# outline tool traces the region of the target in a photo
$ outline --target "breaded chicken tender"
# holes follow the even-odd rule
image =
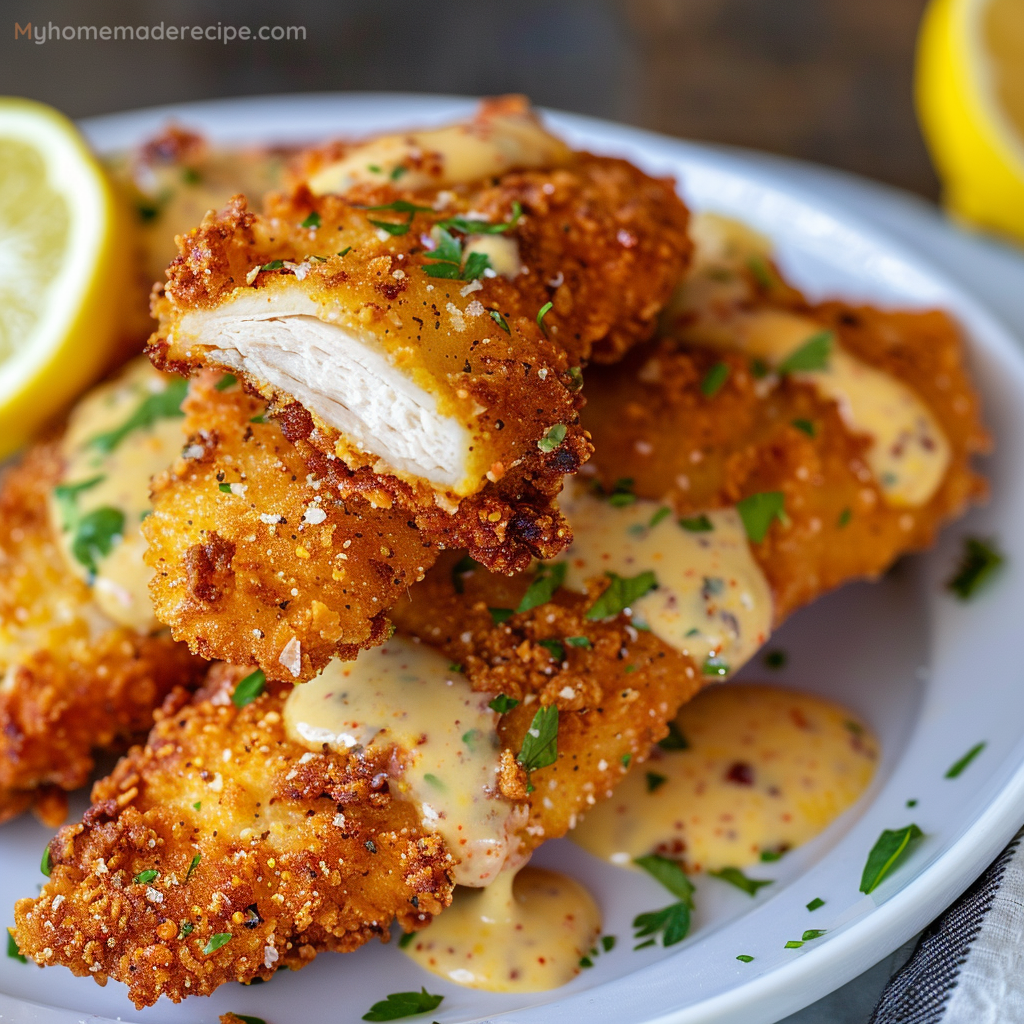
[[[775,516],[763,540],[751,545],[773,591],[776,624],[804,604],[848,580],[878,577],[901,555],[932,545],[938,529],[987,495],[986,483],[971,467],[972,458],[991,447],[966,364],[963,340],[954,322],[942,311],[892,312],[834,302],[813,305],[787,284],[765,255],[761,263],[703,264],[698,251],[698,263],[714,274],[705,293],[701,285],[691,288],[689,306],[671,313],[666,328],[675,335],[639,348],[614,369],[594,368],[587,373],[588,405],[582,419],[595,440],[596,454],[590,465],[607,494],[628,471],[631,490],[639,497],[668,501],[681,517],[733,505],[754,495],[780,491],[784,496],[784,520]],[[868,369],[858,379],[883,387],[897,386],[894,419],[923,407],[929,431],[911,439],[897,437],[884,452],[867,426],[889,426],[883,417],[862,425],[851,417],[850,404],[826,390],[830,383],[808,370],[778,373],[768,363],[739,350],[741,342],[763,323],[791,325],[815,346],[830,337],[834,352],[854,357]],[[920,442],[917,463],[909,461],[905,451]]]
[[[36,444],[6,475],[0,488],[0,668],[5,682],[0,692],[0,820],[5,820],[31,805],[47,824],[59,824],[67,810],[65,792],[83,786],[94,769],[94,751],[121,750],[151,727],[153,710],[174,687],[197,683],[204,665],[164,632],[146,633],[116,623],[98,606],[92,589],[66,565],[47,507],[47,497],[64,472],[59,439]]]
[[[241,664],[256,663],[272,678],[301,681],[312,677],[333,657],[352,658],[361,649],[381,643],[388,635],[387,609],[433,564],[438,552],[402,508],[376,507],[359,494],[339,495],[336,488],[314,476],[275,422],[263,419],[267,404],[246,394],[231,377],[208,371],[194,378],[183,406],[186,444],[182,458],[153,483],[153,511],[141,526],[149,544],[145,559],[154,572],[150,590],[157,616],[171,627],[173,635],[203,656]]]
[[[399,798],[409,754],[386,740],[354,748],[298,742],[286,732],[288,685],[270,682],[259,696],[239,698],[236,686],[245,671],[216,666],[204,691],[185,707],[183,694],[170,697],[145,748],[135,748],[109,778],[95,784],[92,806],[82,823],[65,827],[50,845],[51,878],[38,898],[22,900],[16,908],[15,938],[21,951],[43,965],[60,964],[103,984],[109,976],[126,983],[137,1006],[209,992],[225,982],[269,978],[280,965],[298,969],[323,950],[350,951],[376,935],[386,941],[393,918],[406,930],[419,930],[448,904],[461,853],[423,823],[416,802]],[[505,626],[494,626],[483,602],[520,598],[527,581],[510,582],[483,572],[461,575],[457,593],[448,563],[415,592],[406,619],[448,658],[462,657],[470,687],[521,701],[503,716],[493,711],[501,757],[495,756],[491,799],[506,805],[515,834],[510,859],[513,866],[544,840],[563,835],[594,800],[610,791],[631,757],[641,760],[666,730],[673,712],[699,685],[693,666],[648,634],[637,633],[624,616],[596,623],[583,619],[584,598],[564,592]],[[558,706],[557,760],[527,773],[516,758],[540,704]],[[559,662],[540,641],[565,634],[588,639]]]
[[[418,169],[401,162],[407,173],[348,184],[343,194],[303,186],[268,201],[264,216],[253,215],[240,197],[185,237],[154,310],[161,323],[148,348],[156,365],[188,374],[204,364],[238,374],[263,397],[307,458],[339,459],[338,486],[377,493],[415,513],[432,510],[422,524],[434,540],[463,543],[492,568],[511,572],[564,547],[569,536],[551,501],[565,474],[575,472],[591,451],[578,420],[580,365],[599,350],[612,359],[649,332],[688,257],[687,214],[669,182],[655,181],[624,162],[572,153],[523,111],[493,122],[483,149],[492,153],[511,141],[510,168],[524,167],[487,182],[475,163],[459,164],[458,185],[427,188]],[[441,152],[440,167],[459,162],[453,152]],[[359,148],[339,160],[348,166]]]

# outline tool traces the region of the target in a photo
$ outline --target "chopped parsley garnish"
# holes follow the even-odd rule
[[[192,933],[194,929],[194,925],[188,921],[184,921],[180,927],[178,935],[178,940],[184,939]]]
[[[463,577],[467,574],[481,567],[480,563],[469,556],[465,555],[452,567],[451,574],[452,586],[456,593],[460,594],[464,593],[464,581]]]
[[[918,799],[908,799],[906,802],[906,808],[912,808],[918,805]]]
[[[837,520],[837,524],[838,528],[845,528],[849,523],[852,517],[852,510],[848,507],[842,510]]]
[[[670,721],[668,725],[668,732],[666,736],[659,740],[657,745],[664,750],[683,750],[689,748],[688,741],[675,721]]]
[[[536,322],[545,334],[548,332],[544,322],[544,319],[549,311],[553,308],[553,302],[549,301],[542,306],[538,312],[536,318]]]
[[[784,650],[775,649],[766,653],[763,660],[766,667],[775,670],[782,669],[786,664],[788,660],[788,656]]]
[[[870,852],[861,878],[860,891],[869,895],[896,865],[905,859],[911,849],[923,836],[921,829],[915,823],[898,830],[884,830]]]
[[[966,601],[973,597],[991,578],[1005,562],[1005,558],[996,547],[994,541],[975,538],[966,538],[964,550],[960,565],[955,575],[948,581],[947,586],[959,599]]]
[[[500,714],[504,714],[519,705],[520,701],[509,697],[502,693],[497,696],[489,702],[488,706],[493,710]]]
[[[516,609],[516,613],[522,613],[544,604],[550,602],[555,592],[563,583],[569,566],[565,561],[554,563],[541,563],[536,576],[530,584]]]
[[[235,706],[240,709],[245,707],[254,701],[264,692],[266,680],[265,673],[258,668],[239,682],[232,693],[231,699]]]
[[[231,933],[215,933],[208,941],[202,951],[204,955],[209,955],[226,945],[233,937]]]
[[[224,374],[215,386],[215,390],[221,392],[226,390],[237,383],[237,378],[231,374]]]
[[[752,376],[756,379],[762,379],[768,375],[770,371],[770,366],[763,359],[755,358],[750,362],[750,371]]]
[[[201,861],[201,853],[196,853],[191,860],[185,876],[185,881],[187,882]]]
[[[736,960],[746,963],[753,962],[755,958],[753,956],[745,954],[741,954],[736,956]]]
[[[945,773],[944,778],[949,779],[955,779],[960,775],[987,746],[987,742],[983,741],[978,743],[974,746],[951,766]]]
[[[802,947],[804,941],[796,940],[788,940],[783,948],[788,949],[794,949]]]
[[[408,169],[402,165],[396,165],[389,174],[390,181],[396,181],[406,173]]]
[[[262,1018],[241,1014],[233,1013],[229,1016],[235,1020],[243,1022],[243,1024],[266,1024],[266,1021]],[[248,984],[252,984],[257,981],[262,982],[262,978],[251,980]]]
[[[513,609],[505,608],[487,608],[495,625],[499,625],[508,621],[514,613]]]
[[[439,778],[439,777],[431,773],[425,773],[423,777],[426,782],[427,782],[436,789],[443,791],[446,789],[445,785]]]
[[[792,426],[801,431],[811,438],[815,438],[816,434],[816,429],[815,425],[812,421],[805,419],[799,418],[791,421]]]
[[[801,937],[801,941],[805,942],[812,941],[827,933],[825,929],[809,929],[804,931]]]
[[[319,228],[322,222],[320,214],[316,211],[312,211],[302,222],[300,226],[303,228],[311,229]]]
[[[707,398],[712,398],[717,394],[727,381],[730,370],[729,365],[724,362],[718,362],[707,372],[701,382],[700,389],[702,394]]]
[[[353,247],[349,246],[342,250],[337,252],[338,257],[343,257],[347,255]]]
[[[727,676],[730,670],[729,665],[723,661],[716,655],[710,655],[704,662],[701,668],[702,674],[706,676],[717,677],[723,677]]]
[[[690,532],[708,532],[713,531],[714,527],[709,517],[704,513],[695,517],[685,517],[678,520],[680,526],[684,529]]]
[[[385,1000],[376,1002],[361,1019],[368,1021],[389,1021],[428,1012],[437,1008],[443,1000],[445,996],[429,994],[424,987],[420,992],[402,992],[389,994]]]
[[[655,792],[668,781],[668,777],[649,770],[646,774],[646,785],[647,791],[650,795]]]
[[[475,252],[464,255],[462,243],[453,237],[445,227],[449,222],[435,226],[435,248],[424,253],[424,258],[433,261],[422,265],[425,272],[429,277],[458,280],[474,280],[482,276],[485,270],[491,267],[490,258],[484,253]]]
[[[148,395],[121,426],[113,430],[94,436],[88,441],[88,445],[106,454],[114,451],[124,438],[134,430],[153,426],[159,419],[183,417],[180,405],[186,396],[188,385],[185,380],[177,379],[170,382],[164,390]]]
[[[448,664],[448,671],[455,673],[462,673],[464,667],[459,663],[453,662]]]
[[[598,620],[618,615],[628,608],[658,585],[655,574],[649,570],[632,577],[622,577],[613,573],[605,573],[611,582],[585,614],[588,620]]]
[[[546,705],[537,711],[525,736],[517,758],[518,763],[529,773],[552,764],[557,760],[557,741],[559,714],[557,705]]]
[[[193,809],[200,812],[202,805],[202,801],[197,801],[192,804]]]
[[[569,376],[570,380],[567,386],[568,390],[572,393],[580,392],[584,385],[584,381],[581,368],[577,366],[569,367],[567,372]]]
[[[134,877],[134,881],[139,884],[147,884],[155,880],[159,876],[159,872],[154,869],[148,869],[139,873]]]
[[[284,268],[284,261],[277,259],[260,266],[260,271],[272,271],[279,270]]]
[[[80,491],[104,478],[100,477],[94,481],[76,485],[63,485],[55,488],[54,494],[61,509],[64,529],[74,531],[70,549],[74,557],[94,577],[97,572],[97,558],[109,554],[115,543],[123,534],[125,518],[123,511],[109,506],[102,506],[84,515],[79,515],[74,499]]]
[[[415,932],[405,932],[398,940],[397,944],[399,948],[406,948],[415,940],[416,934]]]
[[[572,636],[565,638],[565,643],[574,648],[591,649],[593,645],[588,637],[584,636]]]
[[[510,334],[510,328],[504,316],[496,309],[488,309],[487,311],[492,319],[506,334]],[[553,450],[543,448],[540,450]],[[550,428],[551,431],[556,428]],[[537,446],[540,447],[540,441]]]
[[[539,646],[546,648],[556,662],[562,662],[565,658],[565,648],[562,642],[554,639],[546,639],[538,641]]]
[[[623,767],[628,768],[631,762],[632,757],[631,753],[626,753],[622,755],[621,760]]]
[[[780,860],[784,852],[783,850],[773,850],[765,849],[760,852],[760,860],[763,862],[774,862]]]
[[[826,330],[815,334],[788,356],[778,365],[777,370],[781,374],[822,370],[827,368],[834,338],[832,333]]]
[[[661,935],[663,945],[667,947],[682,941],[689,931],[694,889],[678,862],[656,855],[649,855],[634,859],[635,864],[647,872],[672,893],[679,901],[659,910],[640,914],[633,920],[634,939],[643,939],[649,936]],[[642,943],[638,948],[644,948],[649,943]]]
[[[405,200],[397,200],[388,204],[364,207],[368,212],[380,212],[387,211],[407,214],[407,219],[403,222],[383,221],[368,217],[369,222],[374,226],[379,228],[393,236],[402,236],[408,233],[413,219],[417,212],[432,212],[432,208],[411,203]]]
[[[747,535],[751,542],[758,543],[763,541],[773,520],[778,519],[784,522],[784,495],[782,491],[771,491],[751,495],[737,502],[737,509],[743,522]]]
[[[617,937],[613,935],[606,935],[601,937],[601,945],[605,953],[610,952],[615,946],[617,941]]]
[[[27,957],[21,954],[16,942],[9,929],[8,931],[7,948],[7,955],[9,958],[16,959],[23,963],[27,963]]]
[[[607,493],[608,504],[615,507],[626,507],[635,503],[637,499],[633,489],[634,483],[634,478],[618,478],[614,483],[610,492],[601,491],[602,494]]]
[[[219,491],[223,493],[231,493],[231,485],[228,483],[220,483],[218,486]]]
[[[648,529],[652,529],[671,515],[672,510],[667,506],[662,506],[653,514],[648,524]]]
[[[547,429],[542,437],[537,442],[537,446],[540,451],[546,453],[554,452],[563,442],[567,434],[567,429],[564,424],[558,423],[553,425]]]
[[[755,255],[751,255],[747,261],[747,267],[759,285],[766,289],[770,289],[774,287],[775,281],[775,276],[770,267],[762,257]]]
[[[773,884],[772,880],[760,880],[748,878],[739,868],[729,866],[717,871],[708,871],[709,875],[716,877],[740,889],[749,895],[754,897],[760,888]]]
[[[825,905],[825,900],[816,897],[806,905],[806,909],[813,912],[814,911]]]

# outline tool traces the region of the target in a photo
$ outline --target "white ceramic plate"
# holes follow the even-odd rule
[[[273,1024],[328,1019],[336,1024],[358,1021],[371,1004],[390,992],[423,986],[446,997],[440,1008],[423,1019],[450,1022],[497,1019],[524,1024],[586,1019],[591,1024],[734,1022],[767,1024],[838,987],[906,941],[963,890],[1024,821],[1024,691],[1017,646],[1024,580],[1024,479],[1013,468],[1024,450],[1024,363],[1012,338],[975,300],[919,253],[807,186],[807,174],[751,156],[719,151],[592,120],[552,113],[550,122],[576,145],[627,156],[651,171],[675,176],[688,203],[741,217],[773,238],[786,272],[813,296],[834,295],[886,305],[943,307],[958,317],[970,338],[972,362],[1000,448],[987,465],[994,500],[948,531],[933,553],[906,560],[877,585],[850,585],[795,616],[772,641],[791,655],[782,674],[751,666],[742,677],[778,681],[840,700],[871,721],[885,751],[877,778],[864,799],[817,840],[756,873],[778,881],[754,899],[714,879],[698,878],[696,925],[690,938],[678,947],[632,952],[630,921],[636,913],[669,903],[668,894],[649,878],[600,863],[565,840],[545,845],[535,859],[581,878],[596,894],[618,946],[564,989],[525,997],[471,992],[424,973],[394,948],[374,944],[347,956],[323,955],[309,968],[258,987],[224,986],[211,998],[135,1011],[116,982],[102,989],[59,968],[44,971],[0,957],[0,1020],[52,1024],[112,1020],[212,1024],[227,1010],[260,1016]],[[298,142],[453,119],[470,109],[468,101],[418,96],[327,95],[247,99],[139,112],[92,120],[83,127],[101,151],[132,145],[174,118],[221,141]],[[968,605],[953,601],[943,589],[966,533],[998,536],[1010,562],[997,585]],[[36,890],[45,831],[27,818],[0,829],[0,906]],[[914,822],[927,834],[910,860],[868,897],[857,892],[865,857],[881,831]],[[982,755],[956,780],[944,780],[945,769],[979,740],[988,743]],[[910,239],[914,215],[879,200],[875,207]],[[828,929],[827,936],[793,951],[783,945],[810,927]],[[811,915],[804,905],[817,896],[827,903]],[[756,958],[746,965],[734,959],[743,952]],[[870,194],[858,204],[872,210]]]

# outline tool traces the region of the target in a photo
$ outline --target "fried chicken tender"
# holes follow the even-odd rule
[[[341,497],[329,481],[317,480],[275,423],[263,419],[267,404],[246,394],[230,377],[209,371],[194,378],[183,406],[188,441],[182,458],[153,483],[153,511],[141,526],[149,544],[145,559],[155,573],[149,588],[157,616],[171,627],[173,635],[204,657],[260,666],[271,679],[308,680],[334,657],[353,658],[360,649],[380,644],[388,635],[387,609],[433,564],[438,552],[403,509],[374,506],[359,493]]]
[[[339,457],[338,486],[379,493],[421,517],[433,540],[467,544],[477,558],[504,572],[523,568],[532,557],[549,557],[568,543],[568,532],[551,501],[564,474],[575,472],[591,451],[578,420],[579,365],[598,349],[612,359],[649,332],[688,256],[687,212],[668,182],[652,180],[622,161],[577,154],[551,144],[543,152],[565,150],[559,164],[444,189],[410,190],[416,172],[383,183],[358,182],[344,194],[315,194],[306,186],[268,200],[264,217],[253,215],[240,197],[181,240],[181,255],[170,265],[165,291],[153,304],[161,325],[148,347],[156,365],[188,373],[205,364],[237,373],[264,398],[308,460]],[[527,116],[535,134],[554,141]]]
[[[280,716],[288,685],[271,683],[260,697],[239,710],[229,696],[246,670],[217,666],[192,704],[181,690],[167,700],[146,746],[134,748],[109,777],[95,784],[92,805],[81,823],[64,827],[50,845],[51,876],[38,899],[21,900],[16,908],[16,942],[41,965],[61,964],[104,985],[109,976],[125,983],[137,1007],[153,1004],[161,994],[176,1002],[191,994],[208,994],[225,982],[270,978],[277,968],[301,969],[323,950],[350,951],[377,935],[386,941],[393,918],[408,929],[421,927],[451,901],[450,858],[440,838],[422,828],[415,805],[392,798],[388,790],[389,748],[360,756],[312,755],[286,738]]]
[[[5,681],[0,696],[0,820],[6,820],[31,805],[46,824],[57,825],[67,812],[65,792],[85,785],[92,770],[95,751],[120,751],[151,727],[153,711],[172,688],[197,683],[205,667],[164,632],[148,634],[118,625],[99,608],[91,588],[68,567],[49,518],[46,495],[61,479],[63,464],[58,438],[37,444],[7,474],[0,488],[0,667]]]
[[[779,294],[758,290],[754,306],[776,303],[816,321],[865,363],[906,383],[925,404],[940,425],[951,452],[943,476],[929,499],[915,507],[889,503],[868,462],[869,437],[850,428],[837,405],[797,375],[768,376],[744,354],[663,339],[636,350],[616,369],[592,369],[587,376],[588,402],[583,422],[594,438],[596,479],[610,492],[627,467],[637,496],[667,500],[681,516],[727,506],[756,493],[783,491],[787,522],[774,521],[763,541],[751,547],[773,590],[776,624],[803,605],[848,580],[879,577],[900,555],[930,546],[940,528],[987,495],[986,483],[971,467],[972,456],[989,449],[989,438],[980,421],[979,402],[966,368],[962,338],[954,323],[942,312],[890,312],[832,302],[812,306],[777,277]],[[709,373],[719,364],[729,368],[718,391],[705,393]],[[750,286],[762,288],[751,274]]]
[[[238,709],[230,696],[245,670],[215,666],[205,689],[187,706],[183,693],[169,697],[145,748],[135,748],[93,792],[93,805],[80,824],[65,826],[50,845],[52,875],[39,897],[19,901],[14,935],[21,951],[43,965],[62,964],[81,976],[123,981],[137,1006],[209,992],[224,982],[269,978],[280,965],[298,969],[323,950],[350,951],[376,935],[386,941],[393,918],[407,931],[423,927],[450,902],[455,852],[421,823],[416,804],[396,798],[388,784],[403,762],[390,745],[312,751],[285,734],[281,717],[289,686],[272,682],[254,701]],[[448,563],[412,594],[408,622],[450,657],[461,656],[473,689],[517,695],[522,703],[498,721],[502,757],[497,798],[522,806],[519,859],[546,839],[562,835],[626,770],[622,761],[641,759],[665,732],[672,713],[699,685],[693,666],[649,635],[636,632],[625,617],[595,623],[582,619],[583,597],[566,593],[502,626],[494,626],[483,601],[516,596],[526,584],[479,572],[460,578],[465,593],[455,592]],[[516,757],[539,700],[560,707],[557,761],[527,777]],[[539,640],[568,634],[588,637],[590,644],[557,663]]]

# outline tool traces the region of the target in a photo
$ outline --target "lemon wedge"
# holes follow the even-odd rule
[[[953,215],[976,225],[1024,239],[1024,4],[1019,0],[932,0],[924,16],[918,42],[915,89],[920,122],[944,187],[944,203]]]
[[[0,458],[16,450],[100,374],[118,345],[121,301],[128,281],[128,248],[123,242],[123,218],[105,174],[70,121],[49,107],[22,99],[0,98]]]

